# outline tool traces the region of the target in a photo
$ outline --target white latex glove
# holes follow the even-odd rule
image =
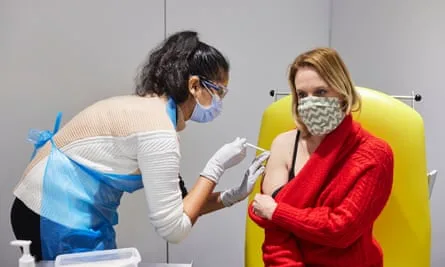
[[[232,205],[245,199],[252,191],[257,180],[260,175],[264,172],[265,168],[262,164],[269,158],[270,152],[266,151],[257,156],[252,163],[248,169],[245,173],[243,180],[240,186],[235,188],[229,189],[221,193],[220,198],[225,207],[233,206]]]
[[[212,157],[207,163],[200,175],[209,179],[213,181],[217,184],[224,171],[240,163],[246,156],[246,146],[245,148],[246,139],[237,137],[233,142],[226,144],[219,149]]]

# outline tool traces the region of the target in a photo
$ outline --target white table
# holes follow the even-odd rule
[[[175,264],[157,263],[146,263],[143,262],[139,263],[138,267],[192,267],[192,264]],[[46,262],[41,262],[37,264],[36,263],[36,267],[54,267],[54,262],[50,261],[44,261]]]

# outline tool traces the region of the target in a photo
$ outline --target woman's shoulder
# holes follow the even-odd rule
[[[144,97],[136,95],[128,94],[118,95],[105,98],[97,101],[93,103],[85,109],[88,109],[103,106],[108,107],[112,106],[115,108],[124,107],[127,109],[139,109],[143,108],[145,110],[153,108],[165,107],[167,102],[167,98],[163,97],[156,96]]]
[[[142,97],[134,95],[123,95],[119,96],[115,96],[100,100],[92,104],[74,117],[72,121],[73,123],[103,130],[99,134],[107,135],[126,136],[137,133],[144,132],[170,130],[175,130],[171,120],[166,111],[167,104],[167,100],[161,97]]]
[[[273,139],[272,144],[271,146],[276,148],[279,147],[283,147],[287,148],[290,146],[292,147],[295,141],[298,129],[292,129],[292,130],[286,131],[279,134]]]
[[[374,164],[385,164],[383,163],[393,164],[393,150],[390,144],[384,139],[364,130],[361,134],[361,141],[359,144],[356,155],[360,158],[365,160],[369,163]]]

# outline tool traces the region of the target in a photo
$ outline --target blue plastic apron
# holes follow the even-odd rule
[[[58,112],[53,132],[45,131],[31,130],[28,140],[34,143],[35,149],[32,156],[33,158],[38,150],[49,141],[52,145],[45,170],[43,179],[42,198],[40,214],[41,218],[41,243],[43,260],[54,260],[57,255],[63,254],[116,248],[115,232],[113,226],[118,223],[117,209],[124,191],[131,193],[143,187],[141,175],[125,175],[100,172],[74,161],[57,148],[53,139],[59,128],[62,114]],[[167,105],[167,112],[174,126],[176,127],[176,103],[170,98]]]

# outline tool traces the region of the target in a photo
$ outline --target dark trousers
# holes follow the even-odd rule
[[[28,240],[32,241],[30,248],[30,253],[34,256],[36,261],[41,261],[42,259],[41,241],[40,228],[40,216],[27,207],[22,201],[16,198],[13,203],[11,210],[10,218],[13,231],[15,236],[17,240]]]

